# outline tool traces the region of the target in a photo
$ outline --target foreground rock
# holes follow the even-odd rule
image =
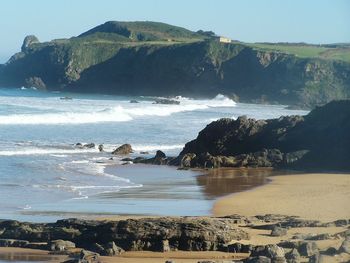
[[[178,157],[175,164],[185,167],[204,167],[208,168],[223,167],[282,167],[306,169],[350,170],[350,141],[349,137],[350,131],[350,100],[332,101],[322,107],[317,108],[305,116],[295,116],[281,117],[277,119],[263,120],[250,119],[246,117],[240,117],[236,120],[230,119],[221,119],[211,123],[201,131],[196,139],[186,144],[183,150]]]
[[[116,221],[100,222],[102,221],[89,221],[74,219],[60,220],[55,223],[43,224],[27,223],[23,223],[16,221],[4,221],[0,222],[0,239],[17,239],[23,241],[18,246],[24,247],[30,242],[45,242],[50,244],[50,250],[64,251],[66,248],[75,246],[96,252],[102,255],[117,255],[125,251],[139,251],[143,250],[154,251],[184,250],[187,251],[213,251],[226,249],[226,244],[233,240],[249,239],[248,233],[238,228],[233,219],[227,218],[157,218],[153,219],[147,218],[136,220],[132,219]],[[2,241],[8,246],[17,244]]]

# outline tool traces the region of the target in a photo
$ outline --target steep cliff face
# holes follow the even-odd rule
[[[201,33],[197,33],[181,28],[155,22],[108,22],[73,38],[57,40],[41,44],[35,36],[27,37],[20,53],[15,54],[7,63],[0,68],[0,86],[27,86],[34,83],[42,83],[45,88],[54,90],[62,89],[71,91],[139,95],[182,95],[196,97],[204,97],[213,96],[219,93],[238,95],[242,101],[271,102],[309,106],[325,103],[331,100],[350,97],[350,63],[338,60],[302,57],[277,51],[255,48],[242,43],[220,43],[214,38]]]

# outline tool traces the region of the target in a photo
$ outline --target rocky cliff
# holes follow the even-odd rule
[[[177,160],[181,160],[182,166],[189,167],[199,166],[210,167],[218,167],[222,166],[239,167],[245,166],[256,167],[283,167],[316,170],[350,170],[350,100],[343,100],[330,102],[324,106],[315,109],[305,116],[298,116],[282,117],[278,119],[262,120],[249,119],[245,117],[240,117],[236,120],[230,119],[222,119],[211,123],[201,131],[196,139],[186,144]]]
[[[238,42],[228,43],[220,43],[214,35],[204,31],[194,32],[162,23],[148,22],[107,22],[71,39],[60,39],[42,43],[34,36],[27,36],[22,46],[22,51],[16,54],[4,65],[0,66],[0,86],[34,86],[45,89],[130,95],[154,95],[163,96],[182,95],[194,97],[210,97],[220,93],[228,95],[237,95],[242,101],[271,102],[312,106],[325,103],[333,99],[350,98],[350,63],[345,60],[327,59],[315,56],[305,57],[275,49],[266,49]]]

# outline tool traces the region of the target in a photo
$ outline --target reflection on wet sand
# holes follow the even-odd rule
[[[226,195],[251,189],[258,186],[265,184],[269,181],[268,176],[276,175],[284,172],[274,170],[269,168],[260,169],[246,168],[221,168],[219,169],[215,169],[209,170],[206,174],[196,177],[198,185],[200,185],[205,196],[210,199]]]
[[[49,255],[47,251],[35,250],[20,248],[0,248],[0,261],[3,262],[36,262],[63,262],[61,261],[67,258],[67,256],[57,256]]]

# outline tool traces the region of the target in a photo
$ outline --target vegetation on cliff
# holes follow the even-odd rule
[[[59,39],[42,43],[34,36],[27,36],[22,46],[22,51],[16,54],[4,65],[0,66],[0,86],[30,86],[36,83],[50,90],[61,90],[129,95],[154,95],[163,96],[182,95],[194,97],[209,97],[221,93],[234,96],[242,101],[293,104],[309,107],[327,102],[331,100],[350,97],[350,48],[346,45],[333,45],[317,46],[301,44],[248,44],[235,41],[231,43],[221,43],[214,33],[201,31],[196,32],[162,23],[152,22],[116,22],[110,21],[96,27],[78,36],[67,39]]]

